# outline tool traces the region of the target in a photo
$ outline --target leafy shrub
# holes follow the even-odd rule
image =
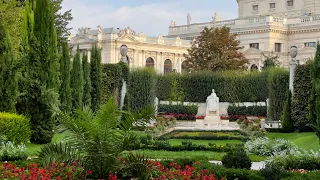
[[[22,115],[20,115],[9,113],[0,113],[0,135],[2,135],[6,137],[8,141],[11,141],[18,144],[27,142],[30,140],[31,132],[29,123],[29,119]]]
[[[289,177],[284,178],[281,180],[319,180],[320,175],[320,171],[311,171],[313,172],[303,173],[291,173]]]
[[[223,155],[222,162],[223,166],[227,168],[235,168],[246,169],[250,169],[252,164],[250,159],[246,152],[243,151],[239,149],[237,150],[232,151],[228,152],[224,157]]]
[[[227,110],[229,116],[229,120],[236,120],[241,116],[261,116],[267,116],[267,107],[265,106],[248,106],[250,107],[242,106],[229,106]]]
[[[198,107],[193,105],[187,105],[189,106],[181,105],[159,105],[158,108],[158,112],[159,112],[163,115],[171,115],[178,120],[196,120],[196,116],[198,109]]]
[[[268,85],[269,93],[268,91],[269,100],[268,115],[271,119],[276,121],[280,120],[285,101],[286,97],[286,90],[288,89],[289,83],[288,85],[289,79],[289,73],[287,70],[280,68],[271,68],[269,74],[268,81]]]
[[[142,69],[133,71],[129,73],[128,82],[128,98],[131,111],[132,110],[139,110],[143,108],[145,108],[149,106],[153,106],[155,98],[156,76],[154,69],[150,69],[146,68],[148,69]]]
[[[270,139],[266,137],[261,137],[263,138],[255,138],[250,140],[245,143],[245,148],[248,153],[251,153],[262,156],[269,156],[283,153],[287,153],[293,150],[297,150],[298,149],[296,145],[294,145],[291,141],[282,139]]]
[[[264,180],[264,179],[259,172],[259,171],[250,170],[246,169],[242,169],[226,168],[222,166],[216,165],[211,165],[210,169],[212,168],[212,172],[218,177],[216,178],[223,178],[233,180]],[[206,166],[209,166],[209,164],[205,164],[207,165],[204,167],[207,168]]]
[[[20,145],[15,145],[11,142],[10,141],[8,142],[2,142],[0,146],[0,161],[9,161],[24,160],[27,158],[26,149],[26,148],[24,144]]]
[[[293,121],[300,132],[306,131],[310,131],[312,129],[306,126],[306,125],[310,123],[308,116],[309,112],[308,104],[308,100],[311,93],[312,84],[311,71],[311,63],[310,63],[303,65],[299,65],[296,67],[294,79],[294,85],[293,83],[294,88],[293,92],[292,103],[291,116]]]
[[[286,103],[285,103],[281,118],[281,122],[283,130],[287,132],[293,132],[294,130],[294,125],[291,114],[291,99],[292,95],[290,90],[288,88],[286,95]]]
[[[263,177],[267,180],[279,180],[289,175],[290,174],[281,167],[279,166],[270,166],[268,163],[263,170],[262,168],[260,171],[260,172]]]
[[[161,136],[161,138],[172,139],[184,139],[203,140],[242,140],[246,138],[247,136],[248,135],[244,132],[240,131],[189,131],[183,130],[185,131],[176,130]]]
[[[119,100],[121,92],[120,94],[120,90],[121,91],[123,75],[121,65],[119,64],[102,64],[102,103],[103,103],[107,102],[110,97],[113,97],[114,99]]]

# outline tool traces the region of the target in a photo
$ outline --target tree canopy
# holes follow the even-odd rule
[[[205,28],[201,33],[201,35],[194,40],[190,49],[188,49],[188,55],[184,55],[186,59],[185,63],[185,67],[189,72],[205,70],[209,70],[213,71],[218,70],[228,70],[241,69],[245,68],[248,62],[245,58],[243,54],[238,51],[243,48],[240,45],[240,41],[236,40],[237,34],[230,34],[230,28],[226,27],[221,28]]]

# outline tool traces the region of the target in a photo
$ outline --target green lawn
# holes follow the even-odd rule
[[[27,154],[30,156],[34,156],[38,153],[36,152],[40,150],[42,145],[35,144],[29,143],[27,143],[26,146],[27,150]],[[66,135],[64,134],[55,134],[52,140],[52,142],[58,142],[62,140]]]
[[[207,151],[181,151],[177,152],[165,151],[161,151],[143,150],[137,150],[131,152],[136,153],[142,154],[152,159],[167,159],[186,158],[190,158],[200,156],[207,156],[209,160],[221,160],[222,158],[226,153],[213,152]],[[267,158],[255,155],[250,155],[250,159],[255,162],[257,162],[265,160]],[[123,154],[127,154],[130,152],[126,152]]]
[[[201,145],[208,145],[209,142],[213,143],[217,145],[225,146],[227,144],[241,144],[242,142],[238,140],[194,140],[178,139],[170,139],[169,141],[171,145],[181,145],[181,142],[186,141],[190,141],[194,144]]]
[[[316,135],[315,133],[268,133],[268,137],[273,138],[282,138],[288,140],[290,140],[299,147],[308,150],[318,150],[320,149],[319,140]]]

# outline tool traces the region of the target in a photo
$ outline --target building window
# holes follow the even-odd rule
[[[253,10],[254,11],[258,11],[259,7],[258,5],[254,5],[252,6]]]
[[[293,6],[294,5],[294,1],[292,0],[287,0],[287,6]]]
[[[280,43],[275,43],[275,52],[281,52],[282,46],[282,44]]]
[[[250,46],[250,48],[254,48],[259,49],[259,43],[251,43]]]
[[[166,61],[165,59],[164,66],[164,72],[165,74],[173,72],[172,71],[172,61],[168,59]]]
[[[149,57],[148,59],[147,57],[146,63],[146,67],[149,67],[154,68],[154,63],[155,65],[153,58]]]
[[[305,42],[305,47],[316,47],[317,46],[316,42],[307,42],[306,44]]]
[[[270,9],[274,9],[276,6],[276,4],[274,3],[270,3]]]

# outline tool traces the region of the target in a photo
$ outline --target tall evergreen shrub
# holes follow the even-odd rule
[[[88,55],[85,53],[84,52],[82,59],[83,77],[84,82],[83,97],[83,104],[90,107],[91,105],[91,89],[92,89],[90,77],[90,65],[88,61]]]
[[[147,69],[142,69],[133,71],[129,73],[127,95],[129,96],[128,99],[130,106],[131,110],[140,110],[149,106],[153,106],[155,98],[156,75],[154,70],[153,69],[145,68]]]
[[[308,116],[309,114],[309,110],[308,106],[309,106],[307,99],[308,100],[311,93],[312,86],[311,71],[311,63],[307,63],[309,64],[302,65],[298,65],[295,71],[295,74],[293,87],[294,87],[292,103],[291,116],[293,121],[300,132],[303,131],[310,131],[310,128],[306,125],[310,123]]]
[[[289,73],[287,70],[280,68],[272,68],[269,73],[268,82],[268,87],[269,91],[268,93],[269,97],[269,101],[268,114],[271,119],[276,121],[280,120],[282,112],[286,99],[286,90],[288,89],[289,85]],[[263,86],[259,87],[263,89]]]
[[[61,80],[60,97],[61,109],[68,112],[69,111],[72,109],[72,100],[71,96],[70,79],[70,67],[71,63],[70,59],[69,50],[67,42],[64,42],[62,46],[62,55],[60,61]]]
[[[79,46],[78,46],[76,54],[73,60],[73,67],[71,71],[71,83],[72,93],[72,105],[73,109],[82,108],[83,102],[83,75],[81,61]]]
[[[12,46],[8,32],[6,31],[4,27],[0,24],[0,112],[15,112],[16,110],[15,106],[16,104],[17,96],[18,92],[17,85],[18,87],[17,80],[17,68],[16,63],[14,59],[12,49],[13,51]]]
[[[94,111],[99,109],[100,108],[101,100],[101,85],[102,81],[101,76],[102,76],[101,65],[101,52],[95,43],[92,48],[90,67],[90,77],[92,86],[91,97],[91,106]]]
[[[291,101],[292,95],[290,90],[288,89],[286,93],[286,100],[282,113],[281,120],[282,128],[287,132],[293,132],[294,130],[294,124],[293,119],[291,115],[292,108],[291,107]]]
[[[106,103],[110,97],[112,97],[117,101],[119,100],[120,96],[120,92],[122,84],[123,74],[121,65],[117,64],[103,64],[102,67],[102,103]]]

